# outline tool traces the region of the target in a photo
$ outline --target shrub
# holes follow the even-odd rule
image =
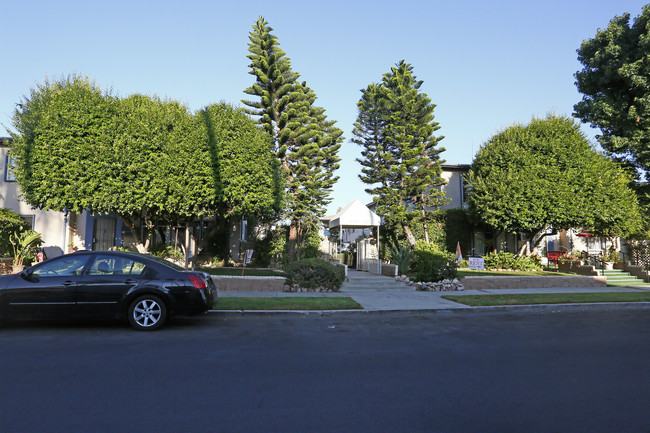
[[[492,252],[488,253],[483,256],[484,260],[484,265],[485,269],[514,269],[515,258],[513,254],[508,252],[502,251],[497,252]]]
[[[324,289],[332,291],[338,291],[343,283],[345,276],[345,272],[343,268],[332,264],[322,259],[316,258],[311,258],[294,262],[288,265],[285,270],[286,278],[285,284],[290,287],[296,286],[307,289]]]
[[[401,244],[400,245],[393,247],[390,252],[390,263],[398,265],[398,272],[402,275],[407,274],[410,266],[414,259],[414,255],[409,244]]]
[[[0,208],[0,257],[9,257],[12,253],[12,247],[9,238],[12,233],[21,233],[27,229],[27,225],[23,219],[17,214],[7,209]]]
[[[26,230],[19,233],[17,232],[10,235],[9,240],[12,244],[13,256],[14,257],[13,264],[16,265],[24,265],[24,261],[30,263],[34,260],[35,256],[43,241],[40,233],[32,230]]]
[[[285,227],[281,227],[276,229],[267,231],[264,238],[256,240],[254,248],[255,252],[252,259],[253,263],[253,266],[266,268],[277,262],[284,251],[286,246],[287,231]]]
[[[411,267],[414,274],[414,280],[422,282],[435,282],[447,279],[453,279],[457,277],[457,265],[454,254],[445,251],[441,251],[435,244],[427,244],[423,242],[418,242],[414,251],[415,259]]]
[[[184,254],[180,248],[176,248],[171,245],[160,244],[150,250],[150,254],[169,260],[178,262],[182,262],[184,259]]]
[[[298,247],[299,253],[299,258],[302,259],[315,258],[321,255],[319,248],[321,241],[319,233],[317,229],[311,229],[305,236],[300,243]]]
[[[523,271],[528,271],[541,270],[540,258],[537,256],[527,256],[515,257],[515,255],[511,253],[503,251],[501,251],[494,253],[489,253],[484,256],[484,261],[485,269],[503,269]]]

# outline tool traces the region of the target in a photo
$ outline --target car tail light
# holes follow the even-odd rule
[[[207,286],[206,281],[201,278],[194,275],[189,275],[189,278],[196,289],[203,289],[207,288]]]

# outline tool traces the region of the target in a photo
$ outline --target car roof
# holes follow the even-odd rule
[[[187,269],[181,267],[163,258],[149,254],[128,251],[98,251],[85,250],[81,251],[77,251],[66,255],[96,255],[100,254],[102,255],[125,256],[135,258],[146,259],[175,270],[180,271],[187,271]]]

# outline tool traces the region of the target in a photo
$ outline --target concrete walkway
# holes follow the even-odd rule
[[[218,296],[231,297],[298,297],[313,296],[350,297],[359,303],[366,312],[379,311],[448,310],[522,309],[526,308],[538,309],[551,308],[555,311],[565,308],[572,309],[584,309],[586,305],[596,309],[629,308],[650,308],[650,302],[590,304],[541,305],[527,306],[472,307],[441,298],[445,295],[504,294],[533,293],[571,293],[604,292],[650,292],[650,287],[599,287],[500,289],[456,291],[450,292],[420,292],[411,287],[404,284],[395,282],[393,278],[360,271],[349,270],[349,280],[343,284],[340,292],[334,293],[296,293],[259,291],[240,292],[220,291]]]

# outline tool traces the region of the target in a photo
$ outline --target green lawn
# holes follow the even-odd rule
[[[355,309],[362,309],[361,305],[349,297],[219,297],[214,305],[214,309],[221,310],[332,310]]]
[[[212,275],[221,276],[242,276],[242,271],[245,276],[278,276],[283,277],[284,273],[271,270],[257,269],[245,269],[242,267],[230,267],[208,268],[198,268],[197,270],[208,273]]]
[[[650,292],[616,292],[614,293],[569,293],[537,294],[507,294],[485,295],[444,295],[442,298],[470,306],[488,306],[511,305],[555,304],[582,303],[623,302],[650,302]]]
[[[469,276],[576,276],[576,274],[565,273],[561,273],[556,271],[486,271],[463,269],[458,269],[458,279],[463,278]]]

